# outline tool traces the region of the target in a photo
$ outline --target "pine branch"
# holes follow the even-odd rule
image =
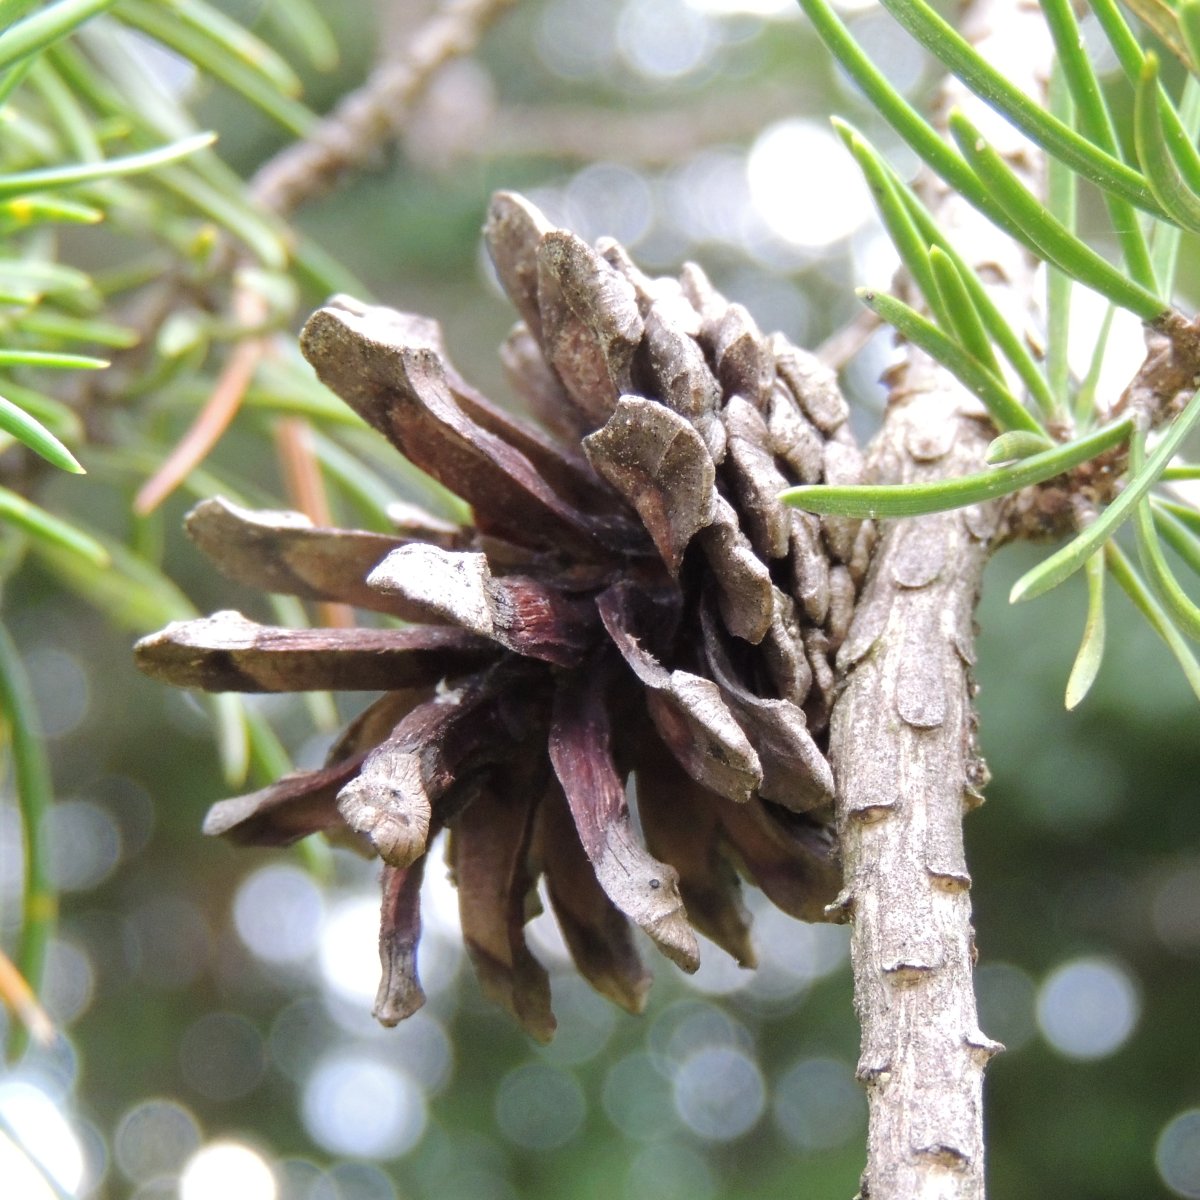
[[[876,1200],[984,1197],[982,1082],[986,1062],[1000,1047],[979,1031],[971,975],[975,954],[961,818],[978,799],[987,772],[976,750],[971,674],[974,608],[984,567],[1000,530],[1003,501],[887,525],[839,663],[846,684],[831,719],[831,757],[838,782],[838,825],[846,875],[841,901],[853,923],[852,950],[856,1004],[863,1032],[858,1072],[867,1089],[871,1119],[862,1194]],[[875,476],[881,483],[939,479],[983,469],[991,429],[981,408],[949,374],[912,348],[892,376],[888,414],[869,455]],[[1027,325],[1033,274],[1027,255],[959,198],[936,183],[925,185],[926,203],[969,261],[1003,283],[992,294],[1018,329]],[[1039,96],[1050,61],[1050,40],[1036,6],[1014,0],[978,0],[965,15],[966,34],[988,60],[1031,95]],[[1009,164],[1035,188],[1040,156],[1014,134],[1011,144],[999,146]],[[982,107],[953,81],[942,92],[941,111],[957,103],[970,115]],[[992,119],[989,135],[1006,136]]]
[[[743,82],[743,86],[709,96],[689,97],[686,103],[639,107],[625,112],[597,104],[512,103],[491,108],[481,101],[474,120],[463,122],[462,105],[446,104],[432,120],[413,123],[408,140],[408,153],[440,168],[459,161],[527,158],[585,162],[607,161],[647,167],[673,166],[706,147],[745,143],[769,125],[796,112],[795,88],[774,83],[759,85]]]
[[[446,0],[402,47],[400,57],[383,62],[361,88],[349,94],[305,137],[262,166],[251,182],[251,193],[257,202],[275,213],[287,214],[313,196],[327,190],[347,171],[360,168],[403,128],[413,106],[438,70],[452,59],[472,53],[485,29],[511,6],[515,0]]]

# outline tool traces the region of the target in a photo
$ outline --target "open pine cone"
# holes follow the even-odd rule
[[[299,513],[251,513],[216,499],[189,514],[188,532],[228,577],[269,591],[347,603],[407,621],[402,627],[290,630],[260,626],[232,612],[175,624],[137,644],[138,666],[169,683],[218,691],[385,690],[339,738],[324,766],[213,806],[204,829],[247,843],[283,845],[316,831],[350,831],[384,859],[378,1019],[391,1025],[424,1002],[415,967],[421,877],[434,836],[445,827],[466,945],[485,991],[541,1040],[553,1033],[548,976],[523,939],[540,876],[579,971],[604,995],[636,1012],[650,983],[633,941],[631,921],[686,971],[698,967],[698,929],[747,966],[754,962],[739,873],[792,916],[820,921],[841,880],[829,818],[834,782],[822,745],[834,692],[833,654],[846,633],[873,539],[871,524],[788,511],[776,497],[789,484],[856,481],[862,468],[833,375],[780,335],[763,336],[743,307],[726,302],[692,264],[676,278],[646,278],[613,241],[588,246],[513,194],[495,196],[485,233],[500,280],[523,318],[500,351],[515,388],[549,432],[518,422],[464,382],[447,359],[436,322],[338,297],[308,320],[301,347],[321,379],[410,460],[472,505],[474,525],[459,528],[405,509],[394,536],[314,526]],[[625,784],[632,774],[644,846],[634,831]]]

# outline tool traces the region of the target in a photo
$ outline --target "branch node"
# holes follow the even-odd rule
[[[861,826],[868,826],[878,823],[892,814],[896,807],[895,801],[885,801],[861,805],[850,810],[847,816]]]
[[[876,1066],[865,1066],[860,1062],[856,1070],[856,1079],[867,1088],[886,1088],[891,1081],[893,1076],[890,1062]]]
[[[830,923],[844,923],[852,919],[855,906],[854,894],[848,889],[843,888],[833,902],[825,907],[824,914]]]
[[[901,961],[889,964],[884,964],[882,969],[885,976],[894,988],[901,989],[910,988],[932,975],[935,969],[934,965],[927,963],[910,963]]]
[[[985,1065],[994,1056],[1005,1051],[1006,1047],[1003,1043],[990,1038],[979,1029],[975,1029],[973,1033],[968,1034],[964,1040],[974,1060],[981,1065]]]
[[[945,1144],[935,1144],[918,1148],[913,1152],[918,1156],[928,1161],[948,1168],[955,1171],[966,1171],[971,1165],[971,1156],[956,1147]]]
[[[969,873],[962,871],[955,871],[937,870],[930,868],[928,872],[929,877],[934,886],[947,893],[954,894],[960,894],[969,890],[972,882]]]

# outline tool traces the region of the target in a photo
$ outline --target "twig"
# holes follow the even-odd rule
[[[414,104],[438,70],[450,60],[473,52],[487,26],[513,5],[516,0],[447,0],[405,44],[402,57],[379,66],[362,87],[343,98],[304,140],[294,143],[261,167],[250,184],[253,199],[276,213],[287,215],[306,200],[330,188],[344,172],[366,165],[383,145],[402,129]]]
[[[276,451],[283,474],[288,495],[297,508],[318,526],[332,527],[333,521],[320,468],[313,449],[311,426],[307,420],[297,417],[284,417],[275,426]],[[323,601],[318,603],[322,624],[329,627],[350,628],[355,625],[353,610],[349,605]]]
[[[482,136],[455,139],[454,129],[437,140],[438,151],[447,146],[446,160],[469,156],[490,159],[509,157],[553,158],[589,162],[600,160],[651,167],[676,165],[701,149],[726,143],[745,144],[769,124],[796,112],[795,89],[770,85],[743,89],[732,95],[726,93],[672,107],[624,111],[580,105],[504,105],[489,114]]]
[[[9,958],[0,949],[0,997],[13,1014],[23,1021],[32,1036],[40,1045],[47,1046],[53,1044],[56,1034],[53,1022],[24,978]]]
[[[385,140],[397,136],[437,70],[451,59],[472,52],[486,27],[516,0],[446,0],[400,49],[398,58],[388,58],[359,90],[345,97],[305,140],[294,143],[261,167],[249,185],[252,201],[285,217],[301,202],[333,185],[344,172],[367,162]],[[262,358],[269,351],[270,337],[251,335],[240,341],[231,352],[209,398],[181,442],[135,497],[134,512],[144,515],[156,509],[207,456],[233,420]],[[263,300],[244,290],[235,291],[231,306],[241,323],[251,328],[263,318]]]
[[[834,371],[841,371],[867,344],[883,323],[881,318],[874,312],[868,309],[861,309],[852,319],[825,339],[815,350],[816,356]]]
[[[983,570],[1000,528],[1000,503],[887,524],[838,665],[846,683],[831,720],[831,757],[838,782],[837,816],[846,876],[841,902],[853,922],[852,951],[856,1005],[864,1033],[858,1071],[868,1093],[870,1120],[862,1194],[874,1200],[981,1200],[984,1195],[983,1071],[998,1046],[979,1030],[971,977],[975,954],[961,818],[977,801],[987,772],[976,750],[972,702],[973,612]],[[892,375],[888,414],[869,456],[877,479],[897,481],[940,478],[981,469],[991,429],[976,403],[943,371],[913,349]],[[986,57],[1033,95],[1039,94],[1050,59],[1050,40],[1036,6],[1019,0],[978,0],[967,8],[964,31]],[[995,298],[1027,323],[1033,265],[986,221],[939,185],[927,188],[927,201],[964,256],[1004,283]],[[1003,147],[1010,164],[1037,183],[1039,157],[1022,141]],[[942,101],[976,111],[979,103],[952,82]]]
[[[1147,329],[1147,357],[1113,409],[1114,414],[1129,409],[1144,413],[1152,426],[1156,427],[1179,412],[1195,392],[1196,380],[1200,372],[1200,318],[1187,318],[1173,309],[1162,321]]]
[[[30,685],[15,646],[5,629],[0,624],[0,704],[21,823],[23,869],[20,934],[16,957],[19,984],[9,977],[5,996],[22,1004],[21,984],[25,984],[34,995],[42,987],[49,948],[57,920],[58,902],[49,865],[46,819],[52,802],[51,770],[44,745],[29,721],[36,710]],[[9,1054],[14,1061],[24,1052],[28,1033],[39,1034],[39,1023],[35,1020],[26,1025],[14,1024],[9,1033]]]
[[[142,516],[151,512],[178,487],[191,471],[202,462],[231,423],[269,345],[267,336],[251,336],[237,343],[230,355],[208,400],[183,438],[156,472],[138,491],[133,506],[135,513]],[[234,297],[234,309],[247,326],[261,322],[265,307],[262,297],[244,290]]]

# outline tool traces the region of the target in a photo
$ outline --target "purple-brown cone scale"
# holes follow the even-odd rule
[[[514,195],[496,195],[484,231],[499,277],[522,319],[500,352],[511,381],[540,426],[527,423],[475,391],[449,362],[438,326],[430,319],[336,297],[309,320],[300,343],[318,376],[407,458],[474,508],[467,526],[398,505],[394,535],[317,527],[297,513],[252,513],[220,500],[205,501],[188,518],[196,544],[234,581],[315,601],[343,601],[385,617],[359,629],[279,630],[231,613],[173,625],[138,644],[138,665],[167,682],[216,690],[380,689],[385,693],[343,733],[325,765],[214,806],[205,829],[245,842],[282,845],[317,830],[349,840],[384,860],[380,951],[384,970],[375,1015],[392,1025],[424,1002],[416,967],[420,882],[432,840],[445,828],[467,948],[484,990],[541,1040],[553,1034],[548,977],[524,939],[540,877],[578,970],[600,992],[633,1012],[642,1009],[650,979],[637,951],[637,928],[685,971],[699,965],[699,930],[747,966],[755,962],[740,880],[748,879],[791,915],[821,920],[841,881],[829,819],[834,783],[824,751],[836,651],[844,639],[874,539],[871,525],[786,510],[777,493],[793,483],[852,478],[862,469],[833,375],[780,335],[764,336],[745,309],[728,303],[692,264],[676,278],[648,278],[612,240],[590,247]]]

